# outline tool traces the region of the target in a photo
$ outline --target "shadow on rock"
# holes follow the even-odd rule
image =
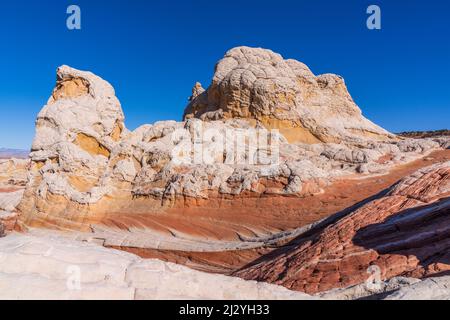
[[[403,255],[412,263],[415,259],[419,260],[417,264],[423,267],[408,271],[408,266],[405,266],[405,276],[421,277],[431,274],[450,273],[450,197],[448,197],[431,204],[413,208],[402,211],[390,217],[381,223],[373,224],[360,229],[353,238],[353,243],[358,246],[368,249],[375,250],[380,256],[389,255],[393,261]],[[441,270],[442,267],[449,270]]]

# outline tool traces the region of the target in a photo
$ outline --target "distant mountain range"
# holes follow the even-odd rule
[[[29,151],[20,149],[16,149],[0,148],[0,159],[15,158],[21,158],[19,159],[27,158],[29,154]]]
[[[398,134],[398,135],[409,138],[415,138],[419,139],[424,138],[430,138],[442,136],[450,136],[450,130],[446,129],[441,129],[443,130],[431,131],[419,131],[403,132]]]

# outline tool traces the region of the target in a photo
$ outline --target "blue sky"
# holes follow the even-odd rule
[[[332,72],[344,76],[352,95],[367,117],[391,131],[440,129],[450,127],[450,2],[442,0],[415,1],[411,0],[368,1],[360,0],[331,1],[319,0],[258,0],[197,1],[123,0],[38,0],[32,1],[2,1],[0,9],[0,147],[29,148],[34,134],[34,122],[37,114],[48,98],[54,85],[56,66],[67,64],[80,69],[93,71],[113,84],[124,109],[127,127],[134,129],[141,124],[170,119],[180,120],[193,84],[198,80],[206,86],[210,83],[216,61],[230,48],[241,45],[269,48],[287,57],[303,61],[317,74]],[[371,31],[366,28],[366,8],[371,4],[380,5],[382,12],[382,31]],[[78,4],[82,11],[82,31],[69,31],[66,27],[66,9],[71,4]]]

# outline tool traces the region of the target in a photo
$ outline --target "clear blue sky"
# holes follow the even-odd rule
[[[48,98],[54,85],[56,67],[65,63],[76,68],[93,71],[113,84],[125,110],[127,127],[133,129],[141,124],[168,119],[180,120],[193,84],[199,80],[206,87],[210,82],[216,61],[231,47],[243,45],[270,48],[288,58],[293,58],[308,64],[315,74],[331,72],[343,75],[352,95],[367,117],[391,131],[440,129],[450,127],[450,2],[443,0],[416,1],[412,0],[367,1],[363,0],[326,1],[322,0],[254,0],[201,1],[119,0],[38,0],[32,1],[2,1],[0,7],[0,147],[28,148],[33,140],[35,117]],[[382,10],[382,31],[369,31],[366,27],[366,9],[369,4],[379,4]],[[66,27],[66,7],[71,4],[80,5],[82,12],[82,31],[69,31]]]

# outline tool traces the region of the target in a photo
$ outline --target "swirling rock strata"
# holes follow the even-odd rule
[[[389,140],[393,135],[363,117],[361,111],[354,102],[348,91],[343,78],[334,74],[314,75],[306,65],[298,61],[290,59],[286,60],[280,55],[269,50],[259,48],[237,47],[228,51],[223,59],[218,62],[212,82],[207,90],[196,90],[185,112],[185,119],[194,117],[209,121],[221,119],[240,118],[249,120],[256,125],[257,123],[269,129],[279,129],[290,142],[315,143],[334,142],[357,142],[367,140]]]
[[[234,75],[239,65],[234,66],[235,54],[250,61],[248,68],[259,74],[262,69],[279,86],[286,85],[300,95],[308,93],[301,102],[309,105],[301,107],[299,101],[286,97],[287,92],[279,91],[276,100],[272,93],[264,89],[257,89],[261,103],[271,101],[267,110],[260,106],[252,108],[261,112],[248,112],[244,118],[236,108],[239,103],[230,98],[234,105],[227,117],[203,120],[193,117],[183,122],[167,121],[142,126],[133,131],[126,129],[122,108],[113,88],[109,83],[94,74],[64,66],[58,68],[56,85],[47,103],[39,114],[36,123],[36,133],[31,152],[26,191],[19,207],[21,227],[47,227],[101,233],[98,237],[117,239],[112,245],[122,246],[122,239],[130,246],[141,247],[150,231],[153,238],[165,236],[206,241],[265,238],[283,230],[283,226],[268,224],[257,228],[221,217],[216,208],[235,199],[250,199],[254,202],[263,197],[274,204],[288,198],[301,198],[324,193],[325,188],[338,178],[351,176],[358,177],[385,174],[394,166],[412,161],[440,149],[445,142],[434,138],[417,140],[399,139],[364,119],[346,91],[343,81],[335,76],[313,77],[300,63],[283,61],[278,55],[259,49],[239,48],[231,51],[218,66],[213,83],[220,83],[221,93],[233,92],[229,97],[246,94],[247,88],[235,86]],[[312,143],[290,143],[288,135],[272,133],[269,128],[255,123],[261,121],[260,114],[266,116],[279,116],[282,121],[302,120],[304,126],[317,128],[316,136],[323,137]],[[226,146],[235,145],[237,133],[254,133],[258,130],[255,136],[267,136],[267,144],[245,145],[244,152],[229,151]],[[177,224],[169,223],[184,214],[186,207],[201,211],[209,210],[218,217],[217,223],[206,225],[201,217]],[[313,89],[321,97],[311,98],[308,89],[289,87],[301,75],[308,78]],[[198,84],[193,92],[191,103],[203,98],[206,91]],[[370,130],[370,135],[352,134],[358,130]],[[243,141],[253,141],[251,136],[244,136]],[[312,115],[302,114],[308,110],[315,110]],[[273,109],[274,102],[284,111]],[[278,81],[285,70],[288,76]],[[173,213],[166,220],[162,214]],[[339,136],[345,139],[325,139]],[[224,143],[217,148],[221,137]],[[309,217],[305,223],[313,223]],[[337,124],[332,126],[334,116]],[[207,135],[212,130],[215,136]]]
[[[0,240],[0,299],[36,299],[40,300],[51,299],[109,299],[113,300],[176,299],[229,299],[233,300],[278,299],[296,299],[301,300],[313,298],[301,293],[290,291],[282,287],[219,275],[213,275],[200,272],[181,266],[156,260],[144,260],[131,254],[65,238],[56,233],[47,232],[38,234],[12,234]]]
[[[334,223],[306,238],[298,239],[288,246],[255,264],[235,273],[246,279],[256,279],[282,285],[291,289],[312,293],[363,283],[369,278],[369,267],[376,268],[380,281],[399,276],[420,278],[450,272],[450,161],[423,169],[404,179],[389,190],[386,195],[367,204]]]

